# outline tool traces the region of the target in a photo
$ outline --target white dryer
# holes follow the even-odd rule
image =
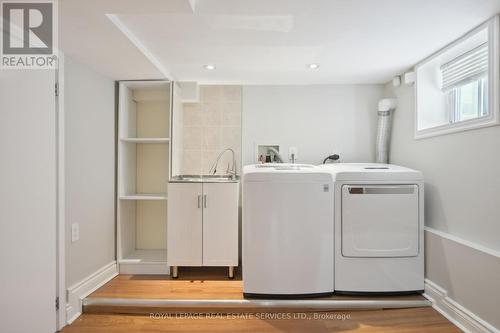
[[[295,297],[318,296],[333,293],[334,288],[333,227],[333,186],[331,174],[327,171],[313,165],[280,164],[246,165],[243,170],[242,192],[243,212],[242,252],[243,288],[245,297]]]
[[[421,172],[395,165],[381,164],[362,164],[340,163],[320,166],[325,170],[329,170],[333,177],[335,193],[335,291],[349,293],[385,293],[389,294],[422,292],[424,288],[424,197],[423,176]]]

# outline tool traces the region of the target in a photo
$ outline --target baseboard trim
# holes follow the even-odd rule
[[[427,298],[432,303],[432,307],[440,313],[463,331],[467,333],[474,333],[478,332],[491,333],[500,333],[500,331],[493,326],[470,311],[449,297],[446,290],[435,283],[425,278],[425,290],[423,296]]]
[[[83,307],[83,299],[103,285],[118,275],[118,269],[116,261],[113,261],[98,270],[86,278],[68,288],[66,298],[67,302],[66,307],[66,320],[68,324],[70,324],[81,315]]]

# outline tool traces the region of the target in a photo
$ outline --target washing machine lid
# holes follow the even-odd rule
[[[244,166],[243,171],[243,182],[254,181],[314,181],[331,182],[332,180],[331,173],[328,171],[313,165],[307,164],[274,163],[273,163],[269,163],[265,164],[257,164]]]
[[[423,181],[423,174],[419,171],[397,165],[389,164],[367,163],[334,163],[321,165],[318,168],[331,171],[334,181],[415,181]]]

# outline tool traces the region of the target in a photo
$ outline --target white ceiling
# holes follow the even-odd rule
[[[115,79],[158,78],[164,76],[178,80],[192,80],[204,83],[284,84],[299,84],[354,83],[359,84],[384,83],[500,11],[500,0],[192,0],[144,1],[122,0],[61,0],[61,44],[64,51]],[[216,71],[206,71],[202,67],[205,63],[217,65]],[[319,63],[320,69],[312,70],[305,66],[310,63]]]
[[[192,12],[187,0],[59,0],[59,31],[60,47],[65,53],[86,64],[97,71],[115,80],[128,79],[149,79],[164,78],[162,74],[129,40],[107,17],[107,13],[129,13],[142,14],[147,13]]]

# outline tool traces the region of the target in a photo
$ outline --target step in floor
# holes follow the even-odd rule
[[[227,273],[225,269],[211,268],[181,268],[179,272],[179,279],[172,279],[167,275],[119,275],[83,300],[84,313],[129,313],[140,314],[163,313],[226,313],[249,312],[302,312],[401,308],[430,307],[430,302],[421,295],[393,296],[357,296],[335,295],[327,297],[303,299],[244,299],[243,294],[243,283],[238,270],[234,280],[227,279]]]

